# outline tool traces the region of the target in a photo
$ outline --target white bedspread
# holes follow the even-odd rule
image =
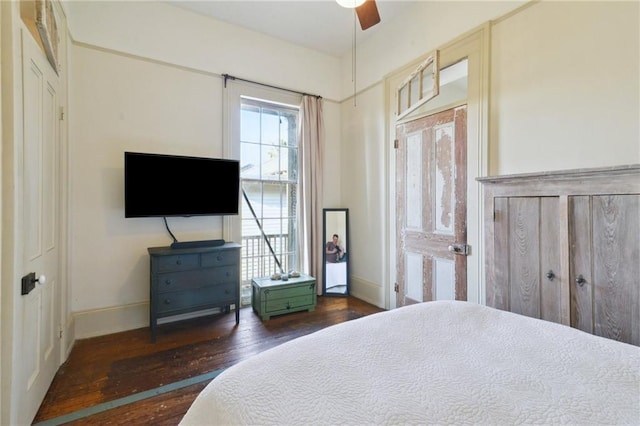
[[[423,303],[373,315],[333,326],[261,353],[226,370],[202,391],[182,420],[181,425],[232,424],[275,425],[358,424],[640,424],[640,348],[587,334],[572,328],[464,302],[447,301]]]

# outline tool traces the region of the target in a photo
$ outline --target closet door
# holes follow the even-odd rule
[[[489,297],[487,302],[491,306],[532,317],[561,323],[561,288],[563,275],[560,271],[559,214],[559,197],[495,197],[494,202],[494,279],[492,283],[487,283]]]
[[[586,332],[640,346],[640,295],[638,278],[640,274],[640,194],[635,194],[623,195],[574,196],[569,199],[571,325]]]

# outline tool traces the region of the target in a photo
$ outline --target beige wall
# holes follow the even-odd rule
[[[457,37],[490,20],[498,18],[527,2],[522,0],[516,1],[503,0],[495,1],[475,0],[463,1],[432,0],[407,2],[406,8],[399,16],[390,21],[382,19],[380,30],[357,46],[357,67],[356,79],[358,91],[380,83],[387,75]],[[343,57],[342,70],[343,99],[353,94],[353,88],[351,66],[351,51]]]
[[[542,2],[496,23],[492,29],[490,155],[490,174],[502,174],[619,165],[640,162],[640,136],[639,63],[640,41],[639,24],[640,2]]]
[[[382,158],[387,154],[389,166],[394,163],[393,152],[384,152],[393,136],[383,137],[379,120],[383,115],[388,127],[387,134],[392,136],[395,120],[379,97],[369,95],[377,91],[383,77],[459,36],[463,32],[491,20],[489,95],[488,135],[479,150],[478,169],[497,174],[617,165],[640,162],[639,111],[639,2],[542,2],[530,3],[519,9],[523,2],[423,2],[416,5],[400,20],[387,23],[385,29],[358,47],[358,88],[368,88],[359,94],[357,111],[350,111],[352,100],[348,99],[343,102],[343,156],[349,159],[352,152],[368,153],[370,149],[380,149],[371,157]],[[393,230],[396,220],[393,207],[392,188],[396,181],[391,169],[369,164],[369,154],[343,167],[342,204],[357,213],[352,216],[351,222],[361,221],[360,230],[352,225],[351,245],[365,249],[359,253],[352,249],[352,291],[381,306],[392,306],[395,267],[394,256],[384,256],[378,248],[388,246],[393,254]],[[373,167],[377,173],[384,173],[387,190],[371,191],[379,182],[379,176],[370,173]],[[482,283],[473,282],[475,301],[483,302]],[[343,87],[350,77],[349,56],[343,63]],[[482,254],[481,234],[472,250],[472,257]],[[381,205],[388,210],[387,215],[376,210]],[[467,218],[478,225],[481,217]],[[483,265],[482,261],[471,259],[472,265]],[[481,206],[470,206],[477,211],[482,211]],[[480,271],[477,279],[482,280],[484,272]]]
[[[158,2],[73,2],[68,4],[73,40],[71,52],[70,116],[70,257],[71,309],[74,313],[76,337],[80,338],[148,325],[149,277],[147,247],[168,245],[171,241],[161,218],[124,219],[123,192],[123,151],[135,151],[185,155],[224,156],[223,127],[223,73],[323,95],[325,107],[328,161],[335,162],[340,158],[340,106],[330,98],[339,94],[339,59],[222,23]],[[223,238],[223,222],[221,217],[168,218],[172,230],[180,241]],[[327,204],[338,204],[340,175],[329,175],[329,187],[339,189],[327,191]],[[214,191],[213,187],[198,189]]]
[[[341,183],[342,202],[340,207],[349,208],[351,293],[357,297],[383,307],[385,290],[382,279],[388,264],[385,254],[388,243],[386,239],[387,216],[386,211],[386,182],[387,176],[385,160],[385,122],[384,105],[385,95],[383,85],[379,84],[357,94],[355,105],[352,98],[342,103],[342,144],[340,168],[343,176]]]
[[[357,94],[355,108],[351,97],[343,102],[343,162],[343,181],[342,188],[343,206],[355,211],[351,218],[351,273],[353,294],[379,306],[389,308],[395,306],[393,287],[396,269],[395,234],[395,154],[392,148],[396,120],[387,106],[396,102],[388,98],[386,84],[396,84],[405,78],[398,78],[396,71],[465,33],[520,6],[523,2],[415,2],[399,19],[386,23],[379,33],[358,47],[358,87],[367,88]],[[477,234],[469,237],[473,258],[469,259],[469,277],[479,277],[481,261]],[[479,301],[481,290],[476,282],[470,286],[470,300]],[[474,147],[470,161],[486,162],[480,147]],[[476,182],[469,185],[469,203],[477,202]],[[477,216],[467,221],[475,230],[479,229]],[[474,64],[475,70],[483,69],[480,62],[486,60],[482,58]],[[343,69],[343,80],[350,77],[350,69]],[[480,211],[478,205],[469,205],[470,211]],[[473,165],[473,176],[483,167]],[[350,56],[346,55],[343,65],[350,62]],[[395,85],[388,91],[393,95]],[[478,129],[479,122],[470,127]],[[475,91],[482,89],[476,84]]]
[[[66,1],[73,40],[87,44],[199,70],[220,74],[225,73],[248,79],[266,82],[273,85],[320,95],[326,98],[338,100],[341,92],[339,83],[340,59],[333,56],[302,47],[187,11],[156,0],[102,1]]]
[[[171,241],[161,218],[124,219],[124,180],[123,169],[124,151],[218,157],[222,156],[221,108],[222,89],[219,79],[200,73],[115,54],[106,54],[96,49],[76,46],[73,50],[71,67],[79,71],[72,82],[70,115],[72,122],[70,158],[71,196],[71,278],[73,293],[72,311],[79,311],[148,301],[148,263],[146,247],[168,245]],[[196,218],[168,218],[172,230],[180,240],[220,238],[223,220],[219,217]],[[197,189],[214,193],[216,187]]]
[[[228,73],[325,96],[326,152],[325,206],[350,208],[352,294],[381,306],[388,306],[395,268],[387,249],[395,244],[390,229],[395,226],[390,188],[394,185],[389,134],[395,123],[387,107],[385,76],[469,30],[518,8],[523,2],[470,2],[420,2],[358,47],[358,94],[353,105],[350,54],[338,59],[205,18],[161,3],[73,2],[68,5],[73,39],[70,115],[71,233],[70,281],[72,309],[75,313],[80,337],[147,325],[148,278],[146,247],[170,242],[160,219],[123,219],[121,154],[124,149],[210,155],[222,154],[221,73]],[[490,135],[478,158],[493,174],[620,164],[638,162],[638,3],[540,2],[494,22],[490,48],[491,74]],[[222,231],[220,218],[172,219],[172,229],[185,238],[218,238]],[[261,67],[253,67],[247,58],[262,58]],[[276,60],[261,57],[266,49]],[[155,22],[170,22],[172,27],[158,26]],[[600,66],[601,57],[612,67]]]

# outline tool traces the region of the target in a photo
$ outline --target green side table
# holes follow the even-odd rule
[[[271,316],[307,310],[311,312],[315,310],[317,300],[316,283],[315,278],[308,275],[301,274],[300,277],[290,278],[286,281],[280,280],[271,280],[270,277],[256,278],[252,279],[252,306],[254,311],[264,320],[268,320]]]

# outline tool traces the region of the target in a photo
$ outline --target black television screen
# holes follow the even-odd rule
[[[125,152],[124,160],[125,198],[125,218],[144,217],[224,215],[237,215],[239,206],[239,162],[236,160],[129,152]]]

